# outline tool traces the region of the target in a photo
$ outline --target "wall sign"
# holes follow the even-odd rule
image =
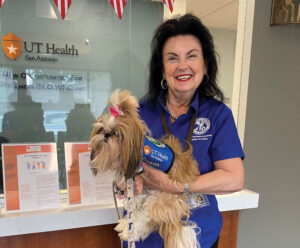
[[[57,62],[58,60],[57,55],[62,55],[72,57],[76,57],[80,54],[78,50],[74,44],[70,44],[58,45],[54,43],[49,42],[29,41],[24,41],[19,37],[12,33],[10,33],[7,35],[2,37],[2,47],[4,52],[9,59],[15,60],[21,55],[22,51],[26,53],[25,60],[33,61],[46,62]]]

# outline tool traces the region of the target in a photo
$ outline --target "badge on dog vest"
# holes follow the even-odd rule
[[[143,162],[152,166],[153,168],[158,169],[166,173],[170,170],[173,164],[174,160],[174,154],[171,148],[167,145],[155,139],[148,136],[144,136],[143,155],[143,159],[142,157]]]

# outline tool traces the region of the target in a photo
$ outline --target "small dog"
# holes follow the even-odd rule
[[[91,167],[94,172],[114,172],[115,179],[121,179],[125,180],[133,177],[141,167],[142,160],[144,135],[149,135],[150,133],[144,122],[139,118],[138,111],[138,100],[127,91],[116,90],[112,93],[111,98],[108,103],[110,107],[110,113],[103,114],[97,120],[91,135],[91,145],[92,149],[91,158]],[[152,231],[158,231],[164,241],[165,248],[192,248],[199,247],[196,237],[197,224],[182,220],[188,218],[190,214],[190,209],[186,202],[191,194],[173,194],[153,189],[147,189],[144,184],[143,194],[134,196],[134,236],[136,241],[145,239]],[[178,140],[174,136],[168,135],[160,141],[166,144],[173,150],[174,158],[174,162],[168,174],[169,178],[176,183],[190,183],[200,174],[197,163],[192,156],[192,146],[184,152]],[[128,236],[128,222],[126,216],[120,219],[115,229],[119,233],[119,237],[123,240],[127,240]],[[147,176],[146,173],[142,173],[142,177]]]

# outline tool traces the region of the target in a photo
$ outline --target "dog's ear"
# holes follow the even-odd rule
[[[124,174],[126,179],[128,179],[133,178],[136,173],[140,167],[141,166],[141,162],[142,158],[141,153],[140,151],[133,151],[132,156],[129,156],[128,165],[127,164],[127,169]]]
[[[143,138],[144,134],[143,129],[140,122],[132,119],[127,119],[126,124],[124,127],[126,130],[124,136],[124,137],[121,148],[121,153],[123,169],[123,173],[126,179],[132,178],[139,169],[141,165],[142,157]]]

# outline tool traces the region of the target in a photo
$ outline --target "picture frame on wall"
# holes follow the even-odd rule
[[[270,26],[282,25],[289,24],[300,24],[300,0],[272,0]]]

